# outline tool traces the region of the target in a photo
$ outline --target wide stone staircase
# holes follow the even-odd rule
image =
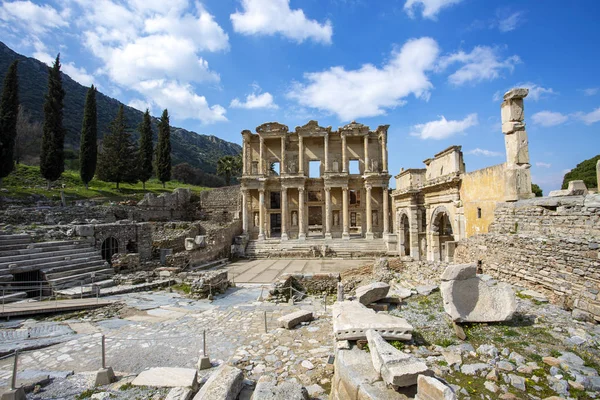
[[[313,258],[326,257],[350,259],[355,258],[370,258],[382,256],[387,254],[387,245],[383,239],[368,240],[363,238],[352,238],[349,240],[335,239],[307,238],[305,241],[293,240],[282,241],[278,239],[267,239],[262,241],[252,240],[248,242],[245,253],[247,257],[252,259],[273,258]],[[326,246],[326,250],[323,254],[323,246]]]
[[[101,281],[109,280],[114,273],[113,268],[101,258],[100,254],[88,240],[81,240],[34,242],[28,234],[9,234],[0,232],[0,287],[3,291],[4,295],[0,291],[0,297],[4,296],[4,301],[13,301],[28,297],[27,293],[37,290],[38,285],[45,296],[49,295],[55,290]]]

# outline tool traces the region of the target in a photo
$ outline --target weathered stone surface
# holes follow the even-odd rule
[[[277,320],[282,328],[291,329],[297,325],[303,322],[313,321],[313,312],[305,310],[301,310],[281,317]]]
[[[374,302],[386,297],[388,294],[390,287],[389,285],[383,282],[376,282],[371,284],[360,287],[356,289],[356,296],[358,301],[362,304],[367,305]]]
[[[569,182],[567,189],[563,190],[559,190],[551,191],[548,196],[550,197],[569,196],[583,196],[587,195],[588,191],[584,181],[580,180],[575,180]]]
[[[286,381],[279,384],[271,377],[267,376],[263,376],[258,381],[254,392],[250,400],[308,400],[308,394],[306,389],[298,383],[291,381]]]
[[[116,379],[115,375],[112,368],[110,367],[106,367],[108,368],[103,368],[97,371],[95,377],[95,386],[102,386],[107,385],[115,381]]]
[[[442,282],[440,286],[445,310],[455,322],[484,322],[503,321],[510,320],[516,310],[516,299],[512,288],[508,285],[504,283],[500,283],[490,286],[478,278],[471,278],[466,280],[456,281],[450,281]]]
[[[447,267],[444,271],[441,276],[441,281],[464,280],[476,277],[477,266],[474,262],[469,264],[465,264],[451,265]]]
[[[195,396],[193,400],[235,400],[241,391],[243,383],[243,374],[240,369],[224,364],[216,370],[206,382]]]
[[[192,397],[193,393],[191,389],[190,388],[176,387],[169,391],[165,400],[190,400]]]
[[[386,339],[411,340],[413,327],[404,319],[386,314],[378,313],[355,301],[344,301],[335,303],[332,310],[333,316],[333,326],[334,334],[337,340],[357,340],[366,339],[366,331],[372,329],[379,332]]]
[[[520,295],[527,297],[529,297],[539,302],[544,302],[542,303],[548,302],[548,301],[547,297],[543,295],[543,294],[533,290],[525,290],[520,292]]]
[[[417,394],[414,400],[452,400],[456,399],[456,395],[449,386],[446,385],[436,378],[423,375],[419,375],[417,383]]]
[[[195,250],[197,247],[196,243],[194,239],[195,238],[185,238],[184,247],[185,245],[185,250],[190,251]]]
[[[411,356],[396,349],[384,340],[380,334],[373,330],[368,330],[366,334],[369,342],[369,348],[374,369],[379,373],[384,381],[396,387],[402,387],[411,386],[417,383],[417,377],[421,374],[426,374],[430,373],[425,363]]]
[[[527,96],[529,92],[529,89],[525,88],[513,88],[506,92],[503,97],[505,99],[503,100],[521,99]]]
[[[164,387],[188,387],[194,390],[197,386],[197,374],[196,369],[163,367],[157,367],[142,372],[132,381],[132,385],[137,386]]]

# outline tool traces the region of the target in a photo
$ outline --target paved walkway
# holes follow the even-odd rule
[[[71,311],[87,309],[100,307],[108,305],[112,303],[112,301],[102,300],[95,298],[91,299],[78,299],[53,301],[53,300],[39,302],[17,303],[11,303],[0,305],[0,317],[11,317],[25,315],[43,314],[67,311]]]
[[[372,263],[372,260],[349,260],[327,259],[260,259],[262,260],[240,261],[227,265],[225,268],[229,270],[228,279],[234,279],[236,283],[271,283],[277,280],[280,275],[288,273],[326,273],[341,272],[348,269],[359,267],[366,264]]]

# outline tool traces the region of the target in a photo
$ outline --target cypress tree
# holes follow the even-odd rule
[[[143,185],[144,191],[146,181],[148,181],[152,175],[153,169],[153,152],[152,131],[150,114],[148,108],[144,114],[142,122],[139,126],[139,130],[140,136],[139,140],[138,161],[138,166],[139,178]]]
[[[171,153],[170,134],[170,130],[168,110],[165,108],[158,125],[159,129],[158,136],[157,152],[156,167],[156,176],[163,184],[163,189],[165,186],[165,182],[169,181],[171,176]]]
[[[80,142],[80,150],[79,154],[80,160],[80,176],[82,181],[88,190],[88,184],[93,178],[95,174],[97,161],[97,118],[96,95],[96,88],[92,85],[87,94],[84,109],[84,114]]]
[[[110,133],[105,135],[102,146],[102,151],[99,155],[98,160],[97,176],[100,180],[110,182],[115,182],[118,190],[120,182],[133,184],[137,182],[136,155],[136,148],[129,132],[126,131],[123,106],[121,105],[115,119],[111,122]]]
[[[18,61],[14,61],[10,66],[5,77],[4,84],[0,106],[0,186],[3,178],[9,175],[14,170],[14,153],[17,130],[17,118],[19,109],[18,88],[17,65]]]
[[[48,89],[44,105],[44,117],[43,132],[40,159],[40,171],[42,175],[48,182],[48,189],[50,189],[51,182],[57,180],[61,175],[64,170],[64,144],[65,130],[63,126],[63,102],[65,93],[62,87],[62,81],[60,69],[60,54],[58,54],[52,68],[49,68]]]

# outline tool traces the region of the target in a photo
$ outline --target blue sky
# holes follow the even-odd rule
[[[64,71],[83,85],[97,84],[101,91],[143,111],[147,106],[155,116],[168,107],[174,125],[241,143],[241,129],[253,129],[265,121],[278,121],[293,128],[315,118],[322,125],[336,128],[354,120],[373,126],[389,124],[390,173],[397,174],[401,167],[423,167],[422,160],[453,144],[462,144],[468,171],[504,162],[504,142],[500,127],[500,105],[503,92],[517,85],[531,88],[525,104],[533,180],[547,192],[559,186],[565,171],[600,152],[600,51],[600,1],[571,1],[403,0],[50,0],[46,1],[2,1],[0,8],[0,39],[16,51],[48,63],[60,52]]]

